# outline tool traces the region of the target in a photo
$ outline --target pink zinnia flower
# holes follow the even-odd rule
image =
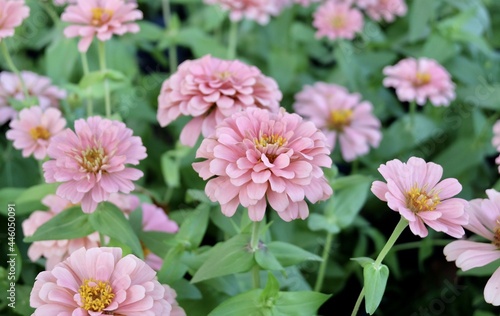
[[[337,137],[339,139],[342,156],[346,161],[352,161],[357,157],[368,153],[371,146],[375,148],[379,146],[382,136],[380,129],[381,123],[372,112],[373,107],[372,104],[366,101],[361,102],[361,96],[358,94],[349,94],[347,90],[341,86],[321,82],[317,82],[312,86],[307,86],[295,96],[296,101],[293,107],[297,113],[310,120],[320,129],[324,132],[327,138],[327,144],[333,150],[335,146]]]
[[[321,167],[331,167],[330,152],[325,143],[326,139],[323,133],[316,128],[312,122],[304,122],[299,115],[286,113],[283,109],[280,113],[272,113],[264,109],[250,108],[245,111],[239,112],[223,121],[217,128],[214,136],[203,141],[197,152],[197,157],[208,160],[192,164],[194,168],[204,180],[210,179],[206,185],[205,192],[212,201],[221,203],[221,210],[225,216],[232,216],[240,204],[248,209],[250,220],[261,221],[264,216],[268,201],[271,207],[278,212],[279,216],[286,221],[298,218],[305,219],[309,213],[305,197],[312,203],[330,198],[332,190],[325,178]]]
[[[37,241],[32,243],[28,249],[28,256],[31,261],[36,261],[43,256],[47,259],[45,266],[47,270],[51,270],[57,264],[61,262],[69,256],[73,252],[83,247],[88,248],[99,247],[99,234],[96,232],[86,237],[69,240],[57,240]],[[22,222],[23,232],[25,236],[32,236],[38,228],[58,214],[73,205],[70,202],[55,195],[49,195],[42,200],[42,203],[48,207],[49,211],[36,211],[31,214],[29,218]]]
[[[157,118],[161,126],[165,126],[169,124],[181,115],[188,115],[194,117],[184,128],[180,136],[181,143],[190,146],[194,146],[200,134],[206,137],[211,136],[215,130],[215,126],[234,113],[248,107],[258,107],[277,112],[282,95],[275,80],[262,74],[258,68],[247,65],[237,60],[232,61],[222,60],[209,55],[199,59],[185,62],[180,65],[178,71],[164,82],[158,100],[159,104]]]
[[[143,15],[141,11],[137,9],[137,3],[126,3],[122,0],[78,0],[77,4],[68,6],[62,15],[61,20],[72,24],[64,30],[65,36],[70,38],[79,36],[82,37],[78,45],[78,49],[82,52],[86,52],[91,44],[95,35],[101,41],[108,41],[114,34],[122,35],[128,32],[135,33],[139,32],[139,26],[134,21],[142,19]]]
[[[416,101],[417,104],[424,105],[429,100],[433,105],[438,106],[442,105],[448,106],[451,101],[455,99],[455,86],[451,79],[450,74],[438,63],[434,60],[426,58],[414,59],[416,58],[407,58],[402,60],[393,66],[388,66],[384,68],[383,73],[387,76],[383,82],[384,86],[389,87],[395,87],[397,95],[400,101]]]
[[[476,199],[469,202],[469,207],[465,208],[469,215],[469,223],[463,227],[490,241],[490,243],[480,242],[469,240],[463,240],[453,241],[444,248],[444,253],[448,261],[455,261],[456,265],[464,271],[474,268],[484,266],[496,260],[500,259],[500,193],[492,189],[486,191],[489,199]],[[498,268],[489,279],[484,290],[484,295],[485,301],[496,306],[500,306],[500,268]]]
[[[130,194],[111,193],[108,198],[108,201],[116,206],[128,217],[134,210],[138,208],[140,204],[140,200],[136,195]]]
[[[339,38],[349,39],[353,39],[356,33],[358,33],[362,31],[364,19],[361,12],[357,8],[352,8],[350,3],[346,2],[338,2],[334,0],[330,0],[319,6],[314,13],[314,17],[313,26],[317,29],[316,36],[318,38],[325,36],[332,40]]]
[[[462,226],[468,223],[468,216],[464,209],[467,203],[464,199],[452,198],[462,190],[460,183],[455,178],[448,178],[441,181],[443,170],[441,166],[431,162],[427,163],[422,158],[411,157],[406,164],[396,159],[381,165],[378,169],[387,182],[374,181],[371,190],[380,200],[388,202],[388,206],[409,221],[410,228],[413,233],[421,237],[427,236],[428,232],[425,224],[437,231],[443,232],[453,237],[458,238],[462,237],[465,233]]]
[[[15,28],[21,25],[24,19],[28,17],[30,13],[30,8],[26,5],[24,0],[0,0],[0,39],[13,36],[15,32]]]
[[[37,277],[30,296],[30,305],[35,308],[34,316],[63,315],[97,316],[102,315],[136,315],[147,316],[170,315],[173,306],[166,300],[173,295],[165,294],[166,288],[160,284],[156,278],[156,272],[144,262],[132,254],[122,258],[122,250],[118,248],[81,248],[71,254],[69,258],[55,266],[51,271],[41,272]]]
[[[366,13],[374,20],[377,21],[384,20],[388,22],[394,21],[396,16],[404,16],[407,12],[407,8],[406,4],[404,0],[357,0],[357,5],[361,8],[365,9]]]
[[[275,2],[278,0],[204,0],[205,3],[212,5],[219,5],[223,10],[230,11],[230,19],[233,21],[239,21],[244,18],[255,21],[263,25],[268,23],[271,15],[277,15],[276,6]]]
[[[23,109],[19,115],[19,119],[12,120],[9,126],[11,129],[7,131],[6,135],[7,139],[12,140],[14,148],[21,150],[23,157],[28,157],[33,154],[37,160],[42,160],[46,158],[46,153],[50,140],[55,136],[62,132],[66,124],[66,120],[61,117],[61,113],[58,109],[50,108],[44,111],[38,106],[27,109]]]
[[[74,4],[78,2],[78,0],[54,0],[54,4],[58,6],[62,6],[68,4]]]
[[[164,297],[167,302],[171,304],[172,308],[171,313],[170,311],[170,316],[186,316],[186,314],[184,310],[179,306],[176,300],[177,294],[172,288],[167,285],[162,285],[165,289],[165,295]]]
[[[493,131],[494,136],[492,140],[492,144],[496,149],[496,150],[500,152],[500,120],[499,120],[494,124]],[[498,156],[495,161],[498,166],[499,164],[498,170],[500,174],[500,156]]]
[[[74,204],[81,202],[83,211],[89,213],[95,210],[99,202],[106,201],[111,193],[121,192],[128,194],[134,189],[133,181],[137,180],[144,174],[140,170],[125,166],[129,164],[136,165],[147,156],[146,151],[140,138],[132,136],[132,130],[126,127],[124,123],[98,117],[91,117],[86,120],[80,119],[75,122],[75,132],[67,129],[52,139],[47,151],[49,156],[52,160],[45,162],[43,166],[46,183],[61,182],[56,193],[60,196],[69,200]]]
[[[49,78],[41,76],[29,71],[21,71],[21,75],[28,91],[29,96],[37,98],[38,102],[37,104],[43,109],[50,107],[59,107],[59,100],[66,98],[66,92],[54,86]],[[0,124],[3,124],[8,121],[16,118],[17,112],[10,105],[10,98],[23,101],[25,98],[19,78],[16,74],[8,72],[0,72]]]

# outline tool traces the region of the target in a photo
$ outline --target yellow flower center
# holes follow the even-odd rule
[[[351,122],[352,114],[353,116],[353,111],[348,109],[345,109],[341,110],[335,110],[330,113],[330,118],[329,125],[331,129],[342,132],[346,126],[349,126]]]
[[[278,151],[280,147],[284,146],[287,142],[286,138],[280,135],[276,134],[269,135],[265,134],[261,134],[259,138],[255,138],[254,141],[256,148],[266,155],[270,162],[273,163],[278,156],[279,155]]]
[[[497,226],[494,232],[494,235],[492,243],[498,248],[500,249],[500,219],[497,219],[496,224],[497,222]]]
[[[112,10],[106,9],[99,7],[95,8],[91,8],[92,16],[91,24],[95,26],[101,26],[106,23],[110,21],[112,17],[114,12]]]
[[[225,72],[220,72],[216,73],[216,76],[218,79],[225,80],[232,76],[232,73],[229,71],[223,71]]]
[[[346,20],[344,16],[342,15],[336,15],[338,16],[334,16],[331,22],[331,26],[336,29],[339,29],[344,27],[346,23]]]
[[[435,210],[437,205],[441,202],[437,194],[438,193],[428,193],[424,190],[417,187],[414,187],[407,192],[406,199],[407,205],[410,210],[415,213],[426,211],[431,211]]]
[[[112,288],[108,282],[98,281],[91,278],[89,279],[85,279],[83,283],[79,288],[79,292],[81,299],[82,308],[88,311],[97,312],[101,312],[110,305],[115,295],[113,292]]]
[[[43,140],[47,140],[51,137],[50,133],[45,127],[41,126],[36,126],[38,127],[31,128],[29,132],[31,136],[34,140],[43,139]]]
[[[426,72],[417,72],[416,77],[416,82],[415,82],[417,86],[421,86],[427,84],[431,81],[431,77],[430,73]]]
[[[107,161],[107,158],[103,148],[99,147],[100,148],[89,148],[86,150],[81,152],[81,157],[80,162],[81,166],[89,172],[98,172],[101,168],[103,164]]]

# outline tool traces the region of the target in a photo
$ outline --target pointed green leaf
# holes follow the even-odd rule
[[[387,266],[382,264],[376,267],[375,264],[365,265],[363,272],[364,277],[365,297],[365,309],[367,313],[371,315],[375,312],[379,305],[383,297],[385,290],[389,274],[389,270]]]
[[[230,298],[226,300],[207,315],[210,316],[232,316],[236,315],[261,316],[271,316],[270,310],[264,314],[260,305],[260,295],[263,291],[260,289],[256,289],[238,295]]]
[[[188,249],[193,249],[198,248],[205,234],[208,224],[209,218],[210,206],[206,204],[200,204],[197,208],[182,224],[178,232],[176,233],[175,238],[178,242],[183,244]]]
[[[46,209],[46,206],[41,203],[41,200],[50,194],[55,194],[57,188],[59,184],[57,182],[52,184],[42,184],[34,186],[24,190],[15,200],[16,207],[16,211],[17,215],[21,215],[28,214],[36,210]]]
[[[182,257],[184,254],[184,250],[181,244],[175,247],[170,249],[167,254],[163,259],[163,264],[158,274],[158,279],[163,283],[170,284],[180,279],[184,276],[188,269],[187,265],[182,262]]]
[[[329,299],[331,295],[324,294],[316,292],[308,291],[302,291],[298,292],[280,292],[279,297],[276,301],[273,311],[272,315],[275,316],[304,315],[317,315],[317,311],[321,305]]]
[[[265,270],[283,270],[282,266],[272,252],[264,245],[261,248],[255,252],[255,259],[259,266],[263,268]]]
[[[365,266],[373,264],[375,262],[372,258],[366,257],[358,257],[356,258],[351,258],[350,260],[357,262],[359,264],[364,268]]]
[[[294,265],[306,261],[322,261],[321,257],[320,257],[301,248],[291,244],[279,241],[275,241],[268,244],[267,246],[269,250],[276,258],[282,266],[286,267]]]

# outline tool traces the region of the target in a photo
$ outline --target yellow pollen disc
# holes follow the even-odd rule
[[[151,252],[142,241],[140,242],[141,244],[144,255],[144,257],[148,256]]]
[[[269,145],[275,145],[279,147],[283,146],[286,143],[287,139],[279,135],[274,134],[272,135],[263,134],[259,139],[255,139],[254,142],[256,146],[258,146],[265,147]]]
[[[100,312],[110,305],[115,295],[113,292],[112,288],[108,282],[98,281],[92,279],[85,279],[83,283],[79,288],[79,292],[81,299],[81,307],[87,311]]]
[[[352,110],[335,110],[330,113],[330,128],[338,131],[343,131],[345,127],[350,125],[353,112]]]
[[[104,150],[100,147],[98,148],[90,148],[86,150],[81,152],[82,157],[81,162],[81,166],[89,172],[95,172],[99,171],[102,165],[104,164],[106,157]]]
[[[341,16],[337,16],[333,17],[332,21],[331,22],[332,27],[336,29],[342,28],[344,27],[346,23],[345,23],[346,21],[344,16],[340,15]]]
[[[497,223],[496,229],[495,229],[492,243],[498,248],[500,249],[500,219],[497,219],[496,223]]]
[[[226,80],[227,79],[230,77],[231,77],[232,73],[228,71],[226,71],[222,72],[216,73],[216,77],[222,80]]]
[[[95,26],[101,26],[107,22],[111,20],[112,17],[114,12],[111,10],[98,7],[96,8],[91,8],[92,16],[91,24]]]
[[[431,77],[430,73],[426,72],[417,72],[416,77],[416,84],[417,86],[421,86],[427,84],[431,81]]]
[[[49,131],[44,127],[40,126],[37,126],[37,127],[30,129],[29,133],[34,140],[42,139],[44,140],[48,140],[50,137],[51,136]]]
[[[407,191],[406,199],[407,205],[409,209],[415,213],[426,211],[432,211],[436,209],[436,206],[441,202],[437,194],[429,194],[424,190],[417,187],[413,187],[408,193]]]

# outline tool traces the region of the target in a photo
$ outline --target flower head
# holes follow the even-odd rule
[[[494,190],[487,190],[488,199],[477,199],[470,201],[466,210],[469,215],[469,223],[463,227],[467,229],[490,241],[491,242],[479,242],[468,240],[463,240],[453,241],[444,248],[444,253],[448,261],[455,261],[456,265],[464,271],[474,268],[486,265],[496,260],[500,259],[500,193]],[[496,306],[500,306],[500,289],[498,285],[500,284],[500,268],[498,268],[489,279],[484,290],[484,295],[485,301]]]
[[[180,137],[182,143],[193,147],[201,132],[206,138],[212,135],[217,125],[232,114],[248,107],[258,107],[277,112],[282,95],[277,84],[272,78],[264,76],[257,67],[249,66],[237,60],[229,61],[215,58],[208,55],[198,60],[186,61],[180,65],[178,71],[164,82],[158,100],[159,104],[157,118],[161,126],[166,126],[181,115],[188,115],[194,117],[184,128]]]
[[[239,21],[245,18],[251,20],[255,21],[263,25],[268,23],[270,19],[270,16],[274,16],[278,14],[282,6],[278,2],[284,0],[204,0],[205,3],[212,5],[219,5],[223,10],[230,11],[230,19],[233,21]]]
[[[24,19],[28,17],[30,13],[30,8],[26,5],[24,0],[0,0],[0,39],[13,36],[15,32],[15,28],[21,25]]]
[[[404,16],[407,12],[407,8],[406,4],[404,0],[357,0],[357,5],[365,10],[369,17],[376,21],[384,20],[388,22],[393,22],[396,16]]]
[[[127,167],[128,164],[136,165],[147,156],[146,151],[140,138],[132,136],[132,130],[126,127],[124,123],[98,117],[91,117],[86,120],[80,119],[75,122],[75,132],[69,129],[54,137],[49,145],[47,152],[51,160],[45,162],[43,166],[46,183],[61,182],[56,193],[60,196],[69,200],[74,204],[81,202],[83,211],[89,213],[95,210],[99,202],[106,201],[111,193],[121,192],[130,193],[134,188],[133,181],[137,180],[144,174],[140,170]]]
[[[500,120],[498,120],[494,125],[493,129],[493,133],[494,135],[492,140],[492,144],[496,149],[496,150],[500,152]],[[495,161],[498,166],[499,164],[498,170],[500,174],[500,156],[498,156]]]
[[[329,84],[321,82],[317,82],[312,86],[307,86],[299,93],[295,97],[296,101],[294,107],[296,112],[312,122],[326,134],[328,146],[333,150],[335,146],[337,138],[339,139],[341,152],[345,161],[352,161],[357,157],[369,153],[370,147],[378,147],[382,137],[380,130],[380,122],[372,112],[372,104],[366,101],[360,102],[361,96],[358,94],[349,94],[344,87],[333,84]]]
[[[414,59],[416,58],[407,58],[402,60],[395,65],[385,67],[383,71],[386,77],[383,82],[384,86],[389,87],[395,87],[397,95],[400,101],[416,101],[417,104],[424,105],[429,100],[433,105],[438,106],[442,105],[448,106],[451,101],[455,99],[455,86],[451,79],[450,74],[438,63],[434,60],[426,58]]]
[[[121,35],[129,32],[134,33],[139,32],[139,26],[134,21],[142,19],[143,15],[141,11],[137,9],[137,3],[126,3],[122,0],[79,0],[76,4],[67,7],[61,17],[61,20],[72,24],[64,30],[65,36],[70,38],[79,36],[82,37],[78,45],[78,49],[82,52],[86,52],[91,44],[95,35],[101,41],[108,41],[114,34]]]
[[[440,181],[443,171],[441,166],[431,162],[427,164],[422,158],[411,157],[406,164],[396,159],[380,166],[379,171],[387,182],[375,181],[372,186],[371,190],[381,201],[386,201],[391,209],[400,213],[404,218],[408,220],[411,231],[416,235],[423,237],[427,236],[428,232],[425,224],[437,231],[443,232],[453,237],[458,238],[462,237],[465,233],[462,226],[468,223],[468,216],[464,209],[467,203],[464,199],[452,198],[461,191],[462,187],[456,179],[448,178]]]
[[[32,153],[37,160],[42,160],[46,158],[48,146],[52,138],[62,132],[66,124],[66,120],[61,117],[61,112],[57,109],[53,108],[49,108],[44,111],[38,106],[27,109],[23,109],[20,113],[18,119],[11,121],[10,126],[11,129],[7,131],[6,135],[7,139],[12,140],[14,148],[21,150],[23,157],[29,157]]]
[[[75,4],[79,1],[77,0],[54,0],[54,4],[58,6],[62,6],[68,4]]]
[[[324,134],[316,128],[312,122],[304,122],[299,115],[284,112],[274,113],[262,109],[250,108],[226,119],[217,128],[214,136],[203,141],[197,152],[197,157],[208,159],[192,165],[203,179],[209,179],[205,191],[209,198],[220,203],[222,212],[227,216],[233,216],[239,204],[248,208],[250,220],[259,221],[263,219],[268,201],[271,207],[276,210],[281,218],[287,221],[298,218],[305,219],[309,212],[305,198],[314,203],[321,200],[325,200],[332,194],[332,190],[325,178],[321,167],[330,167],[332,162],[329,156],[330,150],[326,147]]]
[[[329,0],[317,8],[314,14],[313,26],[317,29],[316,36],[318,38],[325,36],[332,40],[339,38],[349,39],[353,39],[356,33],[361,32],[363,27],[363,17],[361,12],[357,8],[352,8],[350,3],[346,2],[338,2],[334,0]]]
[[[49,107],[59,107],[59,100],[66,98],[66,92],[52,85],[51,81],[49,78],[41,76],[29,71],[21,71],[21,76],[28,91],[29,96],[37,98],[38,104],[42,109],[46,109]],[[25,98],[19,78],[16,74],[8,72],[0,72],[0,124],[3,124],[8,121],[16,118],[17,111],[10,106],[10,98],[23,101]]]
[[[173,306],[167,299],[171,298],[171,293],[165,293],[166,288],[160,284],[156,278],[156,272],[140,259],[133,255],[128,255],[122,258],[122,250],[118,248],[80,248],[69,256],[65,261],[58,264],[50,271],[41,272],[37,277],[30,296],[30,305],[35,308],[34,316],[63,315],[97,316],[102,315],[140,315],[147,316],[170,315]]]

